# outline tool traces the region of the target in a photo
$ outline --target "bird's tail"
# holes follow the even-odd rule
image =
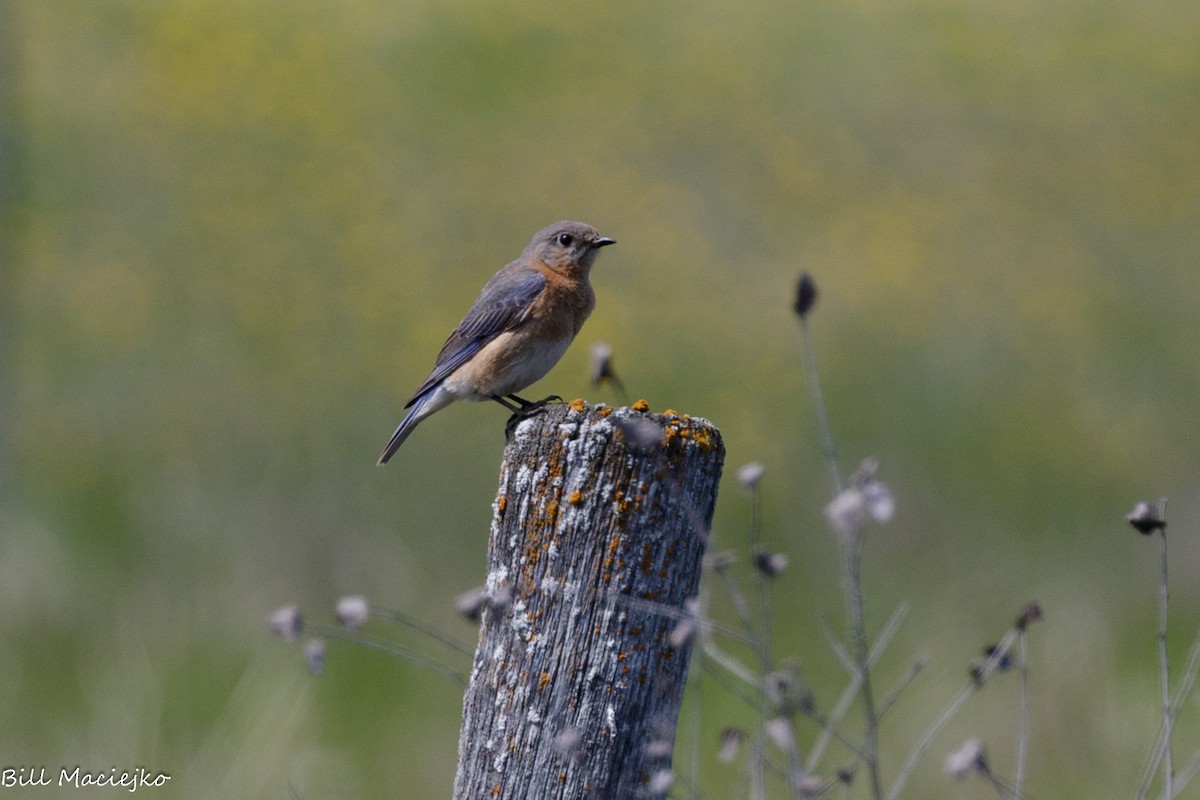
[[[430,392],[418,397],[394,432],[378,459],[377,466],[384,466],[408,437],[422,419],[435,411],[438,407],[425,409],[434,393]]]

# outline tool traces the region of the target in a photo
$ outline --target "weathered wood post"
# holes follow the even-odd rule
[[[582,798],[665,798],[675,729],[690,655],[690,638],[671,635],[686,617],[685,601],[695,595],[725,451],[718,430],[705,420],[678,415],[590,406],[578,401],[548,408],[517,426],[506,447],[490,534],[487,586],[489,596],[465,701],[454,796],[460,800]]]

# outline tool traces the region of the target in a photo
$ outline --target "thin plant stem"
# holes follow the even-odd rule
[[[322,638],[335,638],[356,643],[360,645],[396,656],[426,670],[465,686],[468,682],[467,677],[440,662],[428,655],[399,644],[389,642],[380,638],[355,631],[350,631],[343,628],[327,627],[314,632]]]
[[[1163,755],[1163,796],[1168,799],[1174,796],[1173,785],[1172,720],[1172,705],[1170,695],[1169,672],[1169,663],[1167,651],[1168,594],[1168,554],[1165,527],[1159,529],[1160,553],[1160,603],[1158,645],[1158,652],[1160,671],[1160,686],[1163,718],[1162,725]],[[1165,520],[1165,498],[1160,500],[1159,519]]]
[[[1200,633],[1199,631],[1191,646],[1186,664],[1172,703],[1172,719],[1177,720],[1180,712],[1191,692],[1197,676],[1197,672],[1200,668]]]
[[[454,639],[445,635],[435,628],[424,623],[418,619],[403,612],[371,605],[370,610],[371,616],[391,621],[410,628],[435,640],[450,649],[468,656],[473,656],[473,650]]]
[[[748,635],[748,643],[757,655],[760,651],[758,639],[758,630],[754,623],[747,600],[728,569],[724,567],[719,567],[715,570],[720,576],[741,623]]]
[[[1173,700],[1171,710],[1171,720],[1176,721],[1190,696],[1200,667],[1200,632],[1198,632],[1190,648],[1187,661]],[[1175,775],[1174,784],[1175,797],[1181,794],[1185,786],[1195,775],[1200,768],[1200,751],[1193,754],[1185,766]],[[1152,775],[1162,754],[1161,746],[1156,746],[1145,769]]]
[[[871,648],[870,657],[870,664],[874,665],[879,659],[907,617],[910,609],[908,602],[904,601],[899,604],[877,636]]]
[[[736,660],[720,651],[705,632],[703,640],[705,651],[714,661],[755,688],[755,704],[758,720],[752,740],[750,761],[748,765],[750,794],[752,798],[765,798],[764,743],[767,700],[763,684],[765,673],[756,678]],[[743,624],[750,636],[756,653],[761,658],[762,651],[757,640],[757,630],[752,620],[746,600],[727,569],[719,568],[718,571]]]
[[[1019,795],[1014,788],[1009,786],[1001,779],[989,770],[985,770],[982,775],[992,786],[1001,800],[1006,800],[1011,797],[1014,800],[1019,800]]]
[[[714,679],[722,688],[738,699],[745,703],[748,708],[757,709],[758,700],[756,696],[734,680],[736,676],[731,673],[723,672],[718,669],[716,659],[706,651],[706,655],[711,656],[701,664],[707,675]]]
[[[752,738],[750,746],[750,758],[747,766],[749,773],[749,794],[750,800],[766,800],[765,787],[765,765],[767,756],[765,750],[765,739],[760,723],[757,734]]]
[[[1178,694],[1175,703],[1171,702],[1169,691],[1169,662],[1167,658],[1166,640],[1168,613],[1167,546],[1164,526],[1159,529],[1160,570],[1159,583],[1159,622],[1157,640],[1162,716],[1157,737],[1144,765],[1134,792],[1134,800],[1144,800],[1159,764],[1163,764],[1163,797],[1168,798],[1173,796],[1174,771],[1171,741],[1172,721],[1183,698],[1183,694]],[[1181,688],[1186,683],[1190,687],[1194,679],[1193,656],[1197,644],[1193,644]],[[1160,498],[1158,505],[1158,519],[1165,521],[1166,498]]]
[[[874,666],[888,646],[908,614],[909,606],[907,602],[902,602],[897,607],[880,633],[872,644],[869,659],[870,666]],[[830,648],[839,659],[852,678],[858,674],[858,668],[845,649],[834,637],[827,625],[822,621],[820,629],[823,637]],[[853,692],[857,692],[857,684]]]
[[[1175,786],[1175,797],[1180,796],[1188,783],[1200,770],[1200,750],[1192,755],[1184,766],[1179,772],[1176,777]]]
[[[731,675],[736,677],[758,692],[762,688],[761,681],[748,669],[735,658],[725,652],[707,635],[702,641],[702,647],[710,659],[723,668]]]
[[[878,711],[878,715],[881,720],[897,701],[901,695],[915,679],[925,667],[925,662],[920,659],[911,664],[908,671],[900,678],[880,702]]]
[[[1144,764],[1133,794],[1134,800],[1144,800],[1147,794],[1154,775],[1162,759],[1164,741],[1161,719],[1160,726],[1156,736],[1154,744]]]
[[[1182,676],[1171,705],[1170,720],[1177,720],[1193,688],[1200,665],[1200,632],[1198,632],[1192,643]],[[1163,755],[1166,740],[1162,734],[1161,721],[1160,728],[1155,743],[1140,774],[1135,796],[1139,800],[1145,796]],[[1176,774],[1174,782],[1174,794],[1178,796],[1200,767],[1200,751],[1191,757],[1185,767]]]
[[[842,483],[837,461],[837,452],[822,397],[812,340],[806,318],[801,316],[800,324],[806,379],[813,401],[825,460],[833,496],[838,495],[842,489]]]
[[[865,761],[865,750],[861,744],[853,740],[839,729],[837,725],[828,718],[821,715],[810,709],[800,712],[806,717],[821,727],[823,735],[835,739],[861,759]],[[806,769],[806,774],[813,774],[816,770]]]
[[[692,681],[692,689],[693,707],[690,716],[690,739],[688,757],[688,774],[689,778],[688,797],[695,798],[700,797],[700,767],[703,733],[702,717],[703,699],[704,654],[701,648],[691,656],[693,668],[699,666]]]
[[[878,722],[870,678],[870,653],[865,624],[865,614],[860,571],[863,535],[862,530],[850,532],[844,543],[844,571],[850,629],[850,637],[860,685],[859,690],[863,702],[865,721],[864,746],[868,756],[866,763],[873,797],[878,800],[884,796],[879,771]]]
[[[1030,707],[1031,702],[1029,680],[1029,669],[1027,651],[1027,632],[1022,628],[1019,632],[1017,643],[1017,661],[1020,678],[1020,709],[1019,713],[1015,771],[1012,792],[1017,799],[1022,796],[1027,759],[1029,735]]]
[[[850,626],[850,639],[856,662],[856,675],[852,680],[857,682],[864,706],[866,723],[865,741],[866,759],[873,797],[877,800],[882,799],[882,786],[879,773],[878,722],[872,692],[870,677],[871,658],[869,641],[866,634],[865,617],[860,571],[862,547],[862,530],[851,532],[843,544],[843,559],[844,579]],[[836,498],[841,494],[843,486],[833,434],[823,400],[811,333],[808,326],[806,310],[797,305],[807,386],[812,396],[832,497]]]
[[[794,800],[803,800],[809,795],[805,795],[804,782],[807,776],[799,750],[795,733],[794,719],[790,716],[785,719],[789,728],[789,745],[786,749],[786,754],[788,765],[786,780]]]
[[[756,684],[758,720],[753,737],[752,760],[750,767],[750,787],[752,795],[759,796],[765,791],[765,748],[764,744],[765,733],[764,726],[768,718],[768,700],[763,683],[770,668],[765,644],[751,614],[748,602],[727,568],[716,569],[721,578],[741,621],[751,640],[753,650],[759,662],[760,676]]]
[[[855,693],[857,693],[858,682],[857,684],[858,667],[844,646],[837,640],[827,624],[822,621],[820,632],[827,645],[850,676],[854,681]]]
[[[851,680],[830,713],[827,722],[810,751],[806,770],[811,774],[816,771],[819,763],[830,741],[834,737],[836,730],[858,694],[860,682],[857,670],[850,668]],[[909,608],[908,603],[902,603],[897,608],[876,639],[870,655],[870,662],[872,666],[880,658],[907,615]],[[840,645],[832,644],[835,653],[844,652]]]
[[[899,796],[916,764],[944,727],[955,715],[968,698],[982,687],[1001,662],[1008,654],[1017,636],[1017,630],[1014,628],[1009,630],[993,650],[992,654],[982,667],[973,675],[972,679],[950,702],[927,728],[918,742],[909,753],[894,780],[886,796],[887,800],[895,800]]]
[[[760,665],[764,676],[771,671],[772,661],[772,636],[771,632],[772,612],[771,598],[767,584],[768,577],[755,565],[753,572],[757,595],[761,628],[759,632],[759,647]],[[750,539],[752,557],[757,558],[762,551],[761,547],[761,526],[760,503],[757,485],[751,489],[751,514]]]
[[[605,594],[614,604],[643,611],[679,621],[693,620],[697,627],[726,637],[740,644],[753,648],[753,641],[739,629],[713,620],[707,614],[707,597],[702,595],[700,610],[693,615],[688,609],[624,595],[617,591],[610,591]]]
[[[772,622],[773,610],[767,574],[755,562],[753,572],[758,605],[760,628],[757,632],[755,650],[758,656],[760,671],[764,678],[772,672],[773,666],[772,643]],[[765,553],[761,541],[761,521],[759,492],[756,485],[751,488],[751,504],[750,551],[755,561]],[[800,800],[801,782],[804,775],[794,735],[788,753],[790,775],[787,782],[795,799]],[[760,727],[767,722],[768,699],[764,690],[760,715]]]

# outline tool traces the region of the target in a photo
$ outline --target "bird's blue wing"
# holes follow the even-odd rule
[[[410,407],[423,395],[463,365],[490,341],[523,321],[527,316],[531,305],[547,285],[545,276],[535,268],[511,264],[495,275],[485,286],[464,319],[449,337],[440,352],[432,372],[418,389],[405,407]]]

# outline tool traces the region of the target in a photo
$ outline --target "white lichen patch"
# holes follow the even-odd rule
[[[535,417],[528,417],[518,423],[512,431],[512,436],[513,442],[517,447],[524,447],[529,439],[534,438],[533,433],[537,421]]]
[[[486,577],[486,586],[488,595],[493,596],[501,587],[507,583],[509,575],[508,569],[506,565],[501,564],[496,566],[493,570],[489,571]]]
[[[523,639],[527,639],[531,631],[531,627],[527,612],[527,607],[524,601],[516,601],[513,606],[511,621],[510,622],[513,632]]]
[[[514,493],[521,493],[527,490],[532,484],[532,477],[534,470],[526,463],[522,463],[518,468],[515,478],[513,480],[513,485]]]
[[[579,581],[567,579],[561,581],[562,591],[562,601],[572,603],[579,596],[580,590]],[[578,606],[573,606],[572,611],[573,616],[577,615],[578,611]]]

